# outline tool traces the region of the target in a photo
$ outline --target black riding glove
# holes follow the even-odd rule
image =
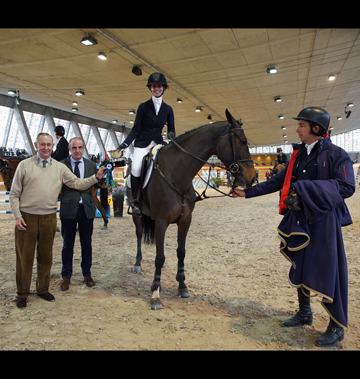
[[[128,147],[125,143],[121,143],[123,144],[120,144],[117,148],[118,151],[122,150]]]
[[[289,193],[287,197],[284,201],[283,203],[288,207],[288,209],[297,211],[302,210],[301,201],[300,197],[296,192],[294,188],[290,189]]]
[[[169,140],[170,139],[174,139],[175,137],[175,132],[172,132],[172,131],[168,133]]]

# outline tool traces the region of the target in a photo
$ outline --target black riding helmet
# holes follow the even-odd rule
[[[56,135],[63,136],[64,136],[65,132],[65,130],[63,126],[59,125],[57,125],[54,130]]]
[[[150,75],[148,79],[147,86],[150,90],[150,86],[153,85],[163,85],[164,89],[164,92],[168,87],[166,77],[161,73],[154,73]]]
[[[327,111],[321,108],[317,107],[308,107],[299,112],[297,117],[292,118],[298,120],[304,120],[309,122],[311,129],[311,133],[320,136],[327,133],[329,128],[330,122],[330,116]],[[315,125],[319,125],[320,129],[319,133],[314,132],[313,129]]]

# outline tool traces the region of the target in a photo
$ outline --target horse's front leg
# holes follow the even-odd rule
[[[132,218],[136,228],[137,245],[137,249],[136,262],[133,271],[136,272],[141,272],[142,250],[141,252],[141,242],[143,230],[142,224],[142,220],[140,217],[134,216]]]
[[[185,270],[184,266],[185,252],[185,248],[186,238],[191,222],[192,217],[190,213],[189,216],[180,223],[178,225],[178,246],[177,251],[178,265],[178,269],[176,279],[179,283],[178,292],[179,297],[186,298],[191,297],[185,284]]]
[[[154,280],[151,287],[152,295],[152,300],[151,298],[149,309],[155,310],[162,309],[160,298],[161,284],[161,271],[163,266],[165,262],[164,247],[164,241],[165,233],[167,226],[160,222],[156,221],[155,228],[156,253],[155,264],[155,271]]]

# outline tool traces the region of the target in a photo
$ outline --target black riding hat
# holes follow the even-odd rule
[[[308,107],[299,112],[298,117],[294,117],[293,119],[298,120],[304,120],[310,122],[311,128],[312,130],[315,125],[317,125],[323,129],[324,131],[321,135],[328,132],[328,130],[330,123],[330,117],[329,113],[325,110],[321,108],[317,107]]]
[[[152,85],[163,85],[165,90],[168,87],[166,77],[161,73],[154,73],[150,75],[148,79],[147,86],[149,87]]]

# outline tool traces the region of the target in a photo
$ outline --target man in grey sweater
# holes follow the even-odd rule
[[[88,178],[82,179],[77,178],[65,165],[51,158],[51,154],[54,144],[52,137],[47,133],[40,133],[37,137],[35,145],[38,151],[37,155],[23,161],[17,166],[10,193],[10,207],[15,219],[16,279],[18,300],[16,305],[20,308],[26,307],[26,300],[30,292],[32,270],[36,246],[37,254],[37,270],[36,293],[45,300],[52,301],[56,298],[48,292],[50,281],[50,272],[52,264],[52,250],[56,226],[56,220],[57,200],[63,184],[75,189],[84,190],[95,184],[99,180],[105,176],[106,170],[102,166],[97,173]]]

